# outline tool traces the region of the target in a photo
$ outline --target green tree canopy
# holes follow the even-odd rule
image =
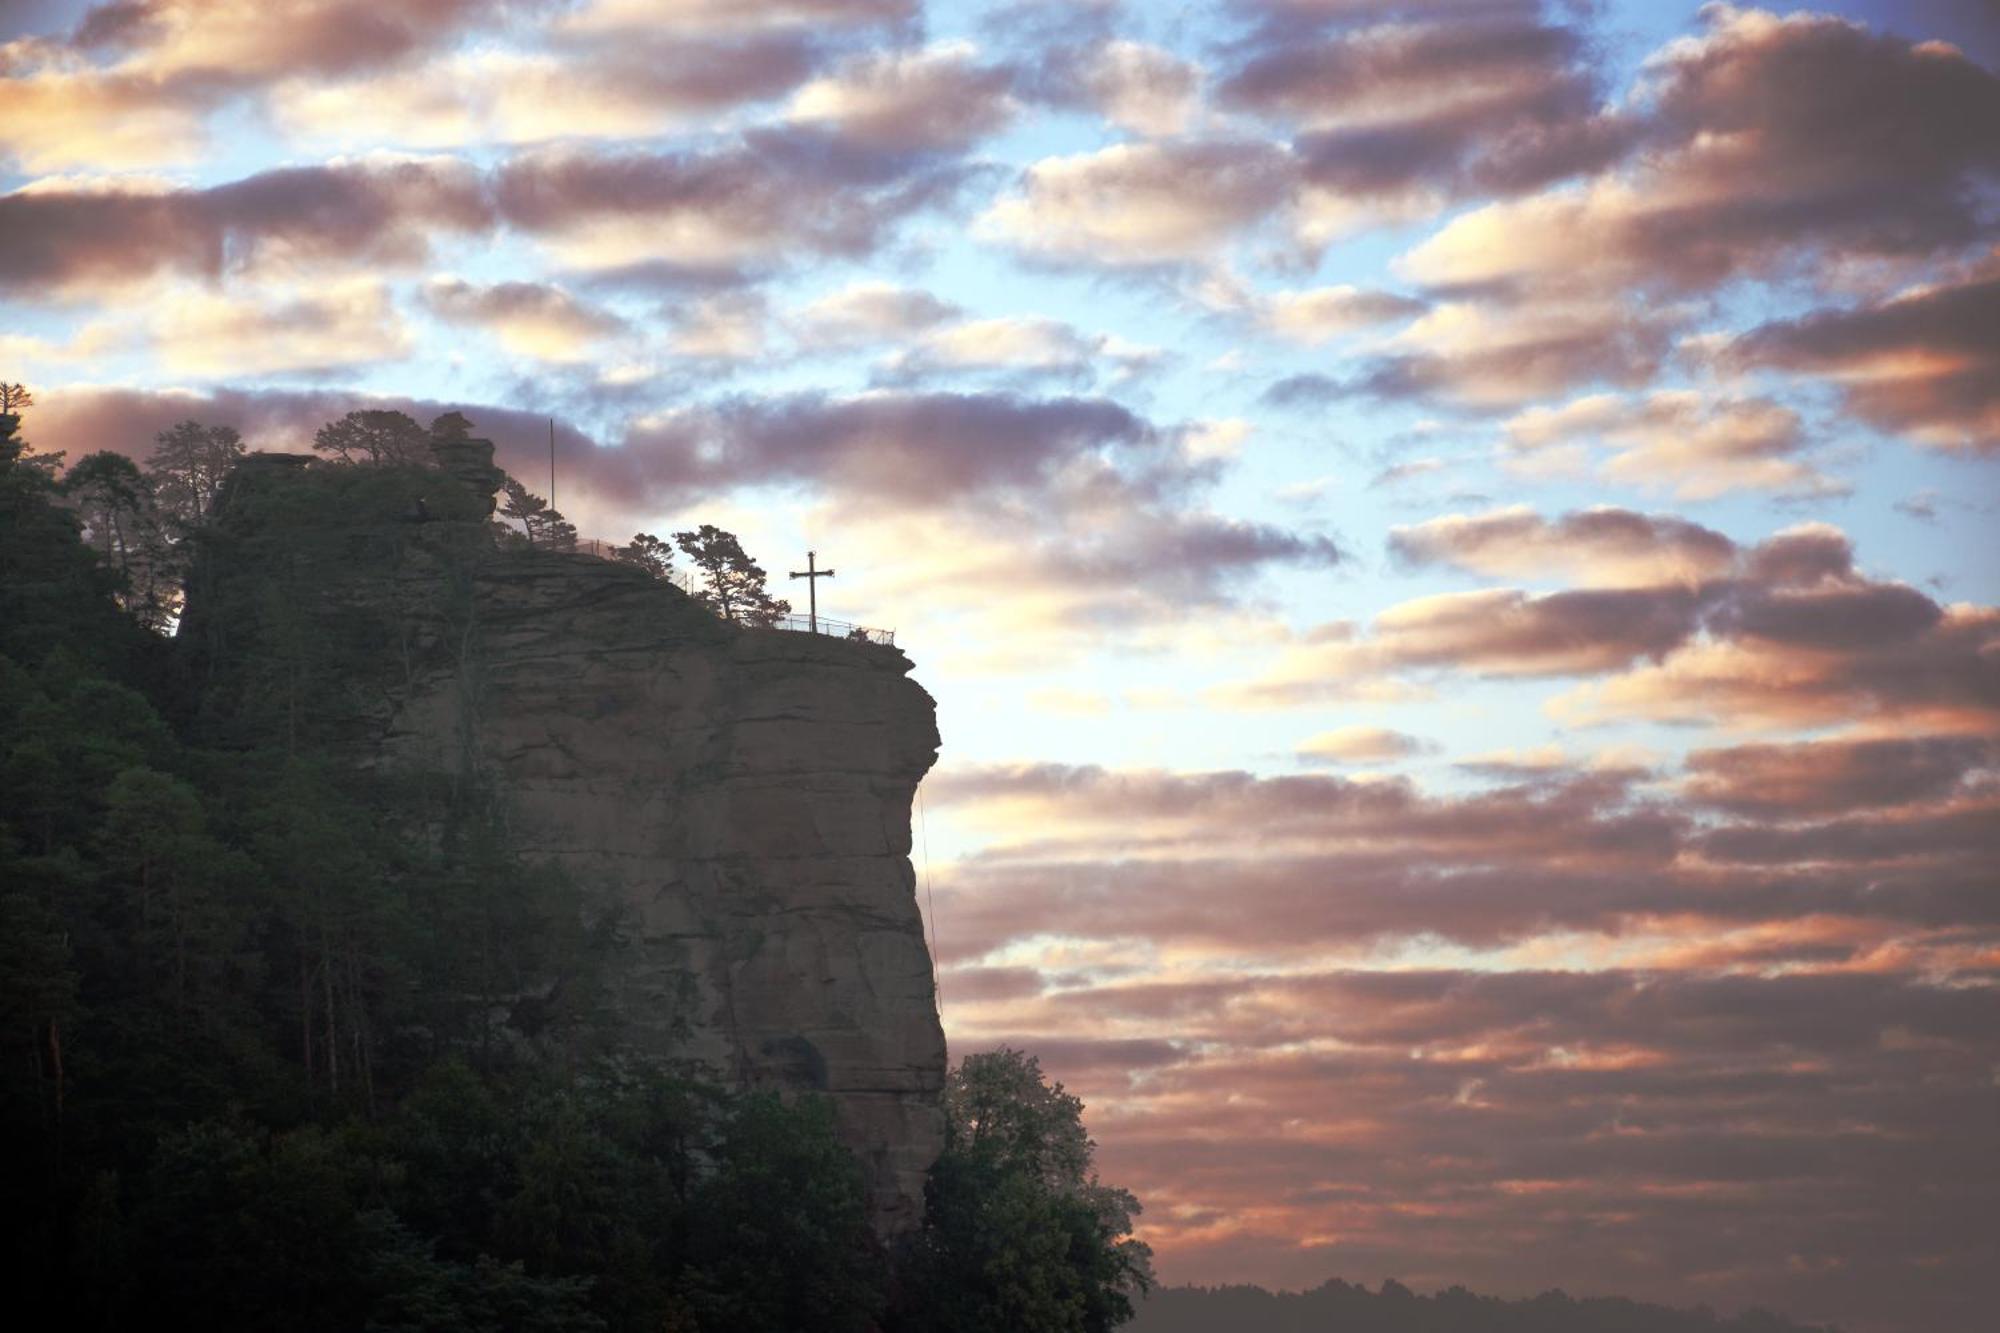
[[[1150,1249],[1130,1235],[1140,1204],[1129,1192],[1099,1182],[1093,1170],[1094,1146],[1083,1127],[1081,1101],[1045,1078],[1035,1057],[1006,1048],[967,1057],[948,1076],[945,1093],[947,1145],[928,1182],[926,1223],[911,1261],[911,1299],[897,1326],[926,1333],[1103,1333],[1133,1317],[1132,1298],[1151,1286]]]

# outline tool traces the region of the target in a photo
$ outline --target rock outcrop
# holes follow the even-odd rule
[[[184,633],[212,726],[225,735],[233,715],[312,702],[311,724],[357,766],[474,775],[504,797],[519,851],[560,865],[622,923],[610,999],[623,1045],[654,1058],[695,1061],[735,1086],[822,1091],[834,1100],[842,1136],[863,1163],[878,1231],[895,1234],[920,1216],[923,1176],[941,1147],[944,1050],[909,858],[912,796],[939,748],[933,704],[894,647],[722,623],[678,590],[633,568],[584,555],[497,547],[488,526],[490,492],[477,441],[455,440],[444,470],[282,467],[252,459],[233,479],[191,592]],[[251,645],[329,642],[366,644],[365,654],[298,686]]]

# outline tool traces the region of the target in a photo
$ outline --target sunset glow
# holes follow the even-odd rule
[[[552,418],[559,506],[588,539],[720,524],[776,574],[820,561],[819,614],[893,630],[938,706],[943,754],[922,789],[914,861],[953,1055],[1016,1045],[1084,1099],[1103,1177],[1135,1192],[1163,1281],[1307,1287],[1331,1277],[1526,1296],[1550,1287],[1839,1323],[1847,1333],[1968,1333],[1991,1324],[2000,1214],[2000,18],[1987,0],[1834,0],[1786,13],[1692,0],[401,0],[29,0],[4,6],[0,76],[0,378],[32,387],[24,432],[40,449],[144,455],[175,421],[234,425],[253,449],[308,450],[315,427],[355,407],[466,413],[515,477],[546,491]]]

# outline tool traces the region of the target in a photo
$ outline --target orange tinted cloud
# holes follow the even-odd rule
[[[1724,354],[1738,365],[1775,368],[1825,377],[1837,385],[1852,412],[1889,430],[1902,431],[1931,444],[1990,452],[2000,449],[2000,263],[1989,262],[1971,277],[1901,294],[1875,304],[1817,312],[1795,320],[1762,325],[1733,343]]]

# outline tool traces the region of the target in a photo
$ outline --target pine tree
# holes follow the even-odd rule
[[[229,426],[204,426],[189,419],[157,434],[156,448],[147,461],[146,472],[153,482],[161,508],[184,528],[197,526],[211,516],[224,479],[246,451],[238,432]]]
[[[753,626],[769,626],[792,609],[788,601],[771,597],[766,588],[767,573],[744,552],[736,535],[705,524],[696,530],[674,533],[676,543],[700,571],[703,587],[696,599],[727,621]]]
[[[364,462],[380,465],[422,465],[429,461],[428,447],[429,433],[413,419],[401,411],[379,410],[353,410],[337,420],[323,425],[315,435],[313,447],[346,463]]]
[[[502,517],[518,522],[528,545],[534,548],[554,550],[574,550],[577,538],[576,528],[559,511],[550,507],[547,501],[531,492],[517,480],[509,478],[502,487],[506,498],[500,509]]]
[[[637,533],[627,545],[612,552],[616,560],[636,566],[656,578],[668,579],[672,571],[673,549],[671,544],[650,533]]]

